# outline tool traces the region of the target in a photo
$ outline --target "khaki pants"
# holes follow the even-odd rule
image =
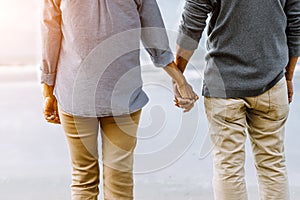
[[[98,184],[99,186],[99,174],[98,151],[97,137],[98,137],[99,126],[101,127],[102,145],[103,175],[104,183],[104,200],[133,200],[133,154],[136,144],[136,134],[141,111],[136,112],[130,115],[115,117],[108,117],[94,118],[73,116],[60,109],[60,119],[66,135],[69,146],[73,169],[72,178],[72,200],[96,200],[99,193]]]
[[[260,197],[261,200],[289,200],[288,182],[285,162],[284,145],[284,128],[289,110],[287,95],[287,88],[285,79],[281,79],[273,88],[261,95],[255,97],[222,99],[223,98],[205,98],[205,107],[209,125],[209,130],[214,147],[212,152],[214,164],[214,176],[213,180],[215,197],[216,200],[246,200],[247,196],[244,175],[246,129],[248,131],[253,150],[259,183]]]

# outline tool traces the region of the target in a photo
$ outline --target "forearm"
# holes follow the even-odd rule
[[[187,83],[185,78],[180,70],[173,61],[172,63],[171,63],[165,67],[163,68],[168,74],[172,79],[174,81],[179,85],[183,85]]]
[[[176,54],[176,58],[175,62],[178,68],[182,73],[184,72],[189,61],[194,52],[193,50],[187,50],[179,46],[177,46]]]
[[[54,95],[54,86],[50,86],[45,83],[42,84],[43,93],[43,97],[45,98],[49,97],[53,97]]]
[[[205,0],[191,1],[193,0],[187,0],[182,17],[182,22],[180,27],[179,34],[177,40],[177,45],[176,58],[175,62],[177,66],[180,70],[183,73],[190,59],[198,45],[200,39],[203,31],[205,29],[207,16],[213,10],[212,5]]]
[[[294,73],[298,59],[298,57],[296,56],[291,56],[289,60],[289,62],[286,68],[286,72],[285,74],[286,80],[287,80],[291,81],[293,78]]]

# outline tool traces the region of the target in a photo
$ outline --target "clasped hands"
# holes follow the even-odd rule
[[[193,108],[194,104],[199,98],[192,88],[188,83],[183,75],[182,71],[178,68],[174,61],[172,63],[165,68],[165,69],[169,75],[173,78],[172,82],[173,86],[174,94],[175,97],[174,102],[176,106],[182,108],[184,112],[188,112],[189,111]],[[44,83],[43,85],[44,107],[43,111],[46,122],[47,121],[51,123],[60,124],[60,120],[59,116],[57,100],[53,94],[54,86],[50,86]]]
[[[189,112],[193,107],[195,103],[199,98],[197,94],[193,91],[192,87],[191,87],[186,80],[185,83],[184,83],[180,85],[173,80],[172,81],[174,96],[174,100],[175,106],[176,106],[183,109],[184,112]]]

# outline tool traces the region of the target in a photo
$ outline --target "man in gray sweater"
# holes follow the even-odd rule
[[[293,94],[292,83],[293,74],[297,60],[300,55],[300,0],[294,0],[198,0],[186,0],[180,31],[177,42],[178,46],[176,60],[178,66],[183,72],[194,51],[197,47],[203,31],[206,25],[206,19],[210,16],[208,30],[207,51],[206,60],[207,64],[204,74],[203,91],[205,106],[211,137],[213,143],[214,175],[213,181],[216,200],[247,200],[247,195],[244,176],[246,129],[251,141],[259,181],[260,199],[268,200],[272,199],[285,200],[289,199],[288,184],[285,161],[284,144],[284,128]]]

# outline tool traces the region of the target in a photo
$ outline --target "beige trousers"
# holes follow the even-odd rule
[[[99,128],[101,128],[102,144],[102,151],[104,190],[104,200],[133,200],[133,154],[136,144],[136,134],[141,111],[136,112],[130,115],[114,117],[108,117],[94,118],[73,116],[60,109],[60,117],[63,128],[67,138],[72,162],[72,200],[96,200],[99,193],[98,185],[99,185],[98,141],[97,139]]]
[[[281,79],[273,88],[261,95],[255,97],[243,98],[231,98],[227,99],[217,98],[205,98],[205,107],[209,125],[209,130],[214,147],[213,149],[214,175],[213,179],[215,198],[217,200],[247,200],[247,194],[244,177],[245,149],[246,129],[248,132],[254,154],[259,184],[260,200],[289,200],[288,182],[285,162],[284,145],[284,128],[287,118],[289,110],[287,95],[287,88],[285,79]]]

